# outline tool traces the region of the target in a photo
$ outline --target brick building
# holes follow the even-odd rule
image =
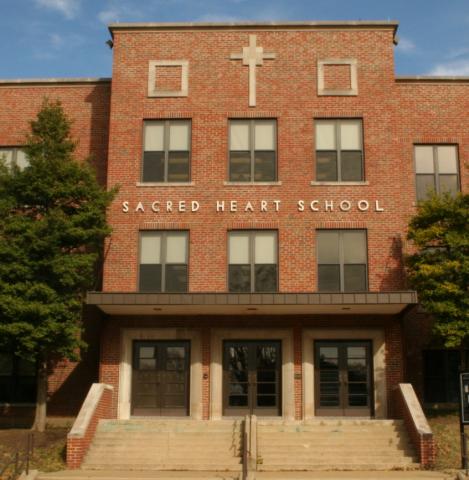
[[[92,381],[113,385],[112,416],[121,420],[136,416],[188,416],[195,419],[212,419],[249,414],[299,420],[322,416],[350,416],[392,418],[398,411],[392,392],[400,382],[411,380],[423,401],[453,401],[454,361],[451,353],[424,353],[439,346],[431,343],[429,319],[418,309],[416,293],[407,289],[402,258],[407,251],[406,225],[430,186],[439,192],[469,190],[469,172],[462,167],[469,157],[469,78],[395,77],[393,58],[397,24],[393,22],[292,22],[288,23],[194,24],[111,24],[113,43],[113,75],[112,79],[9,80],[0,82],[0,145],[10,161],[22,162],[21,150],[28,121],[36,114],[44,96],[60,99],[73,124],[80,159],[92,154],[101,182],[121,188],[108,214],[114,232],[106,245],[101,290],[88,294],[85,322],[91,348],[81,364],[59,363],[50,377],[51,412],[57,414],[76,414]],[[5,382],[27,382],[14,361],[3,371]],[[430,368],[425,392],[425,361]],[[7,404],[23,401],[12,394]]]

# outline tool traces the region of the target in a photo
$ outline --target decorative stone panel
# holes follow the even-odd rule
[[[357,68],[357,59],[329,59],[318,61],[318,96],[354,96],[358,95]]]
[[[149,63],[148,86],[148,97],[184,97],[188,96],[188,80],[189,62],[186,60],[151,60]]]

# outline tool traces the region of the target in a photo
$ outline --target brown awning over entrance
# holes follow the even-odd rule
[[[265,315],[320,314],[383,314],[390,315],[402,312],[407,306],[417,304],[417,295],[415,291],[396,292],[334,293],[274,293],[270,294],[246,293],[189,293],[183,294],[147,293],[87,292],[87,304],[96,306],[105,313],[111,315]]]

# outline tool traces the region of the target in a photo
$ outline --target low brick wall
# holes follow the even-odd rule
[[[67,466],[70,470],[79,468],[90,445],[94,436],[99,420],[112,417],[112,407],[113,387],[109,385],[96,383],[92,385],[78,416],[72,428],[67,437]]]
[[[395,401],[397,417],[404,420],[407,430],[416,449],[419,455],[420,463],[423,468],[430,469],[434,467],[436,451],[434,437],[414,390],[411,384],[400,384],[395,390]]]

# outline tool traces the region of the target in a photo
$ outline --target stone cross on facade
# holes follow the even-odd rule
[[[249,106],[252,107],[256,106],[256,66],[260,66],[263,65],[263,60],[276,58],[276,53],[264,53],[263,48],[256,46],[256,35],[249,35],[249,47],[243,47],[243,51],[244,52],[230,55],[230,59],[235,60],[243,60],[243,65],[249,66]]]

